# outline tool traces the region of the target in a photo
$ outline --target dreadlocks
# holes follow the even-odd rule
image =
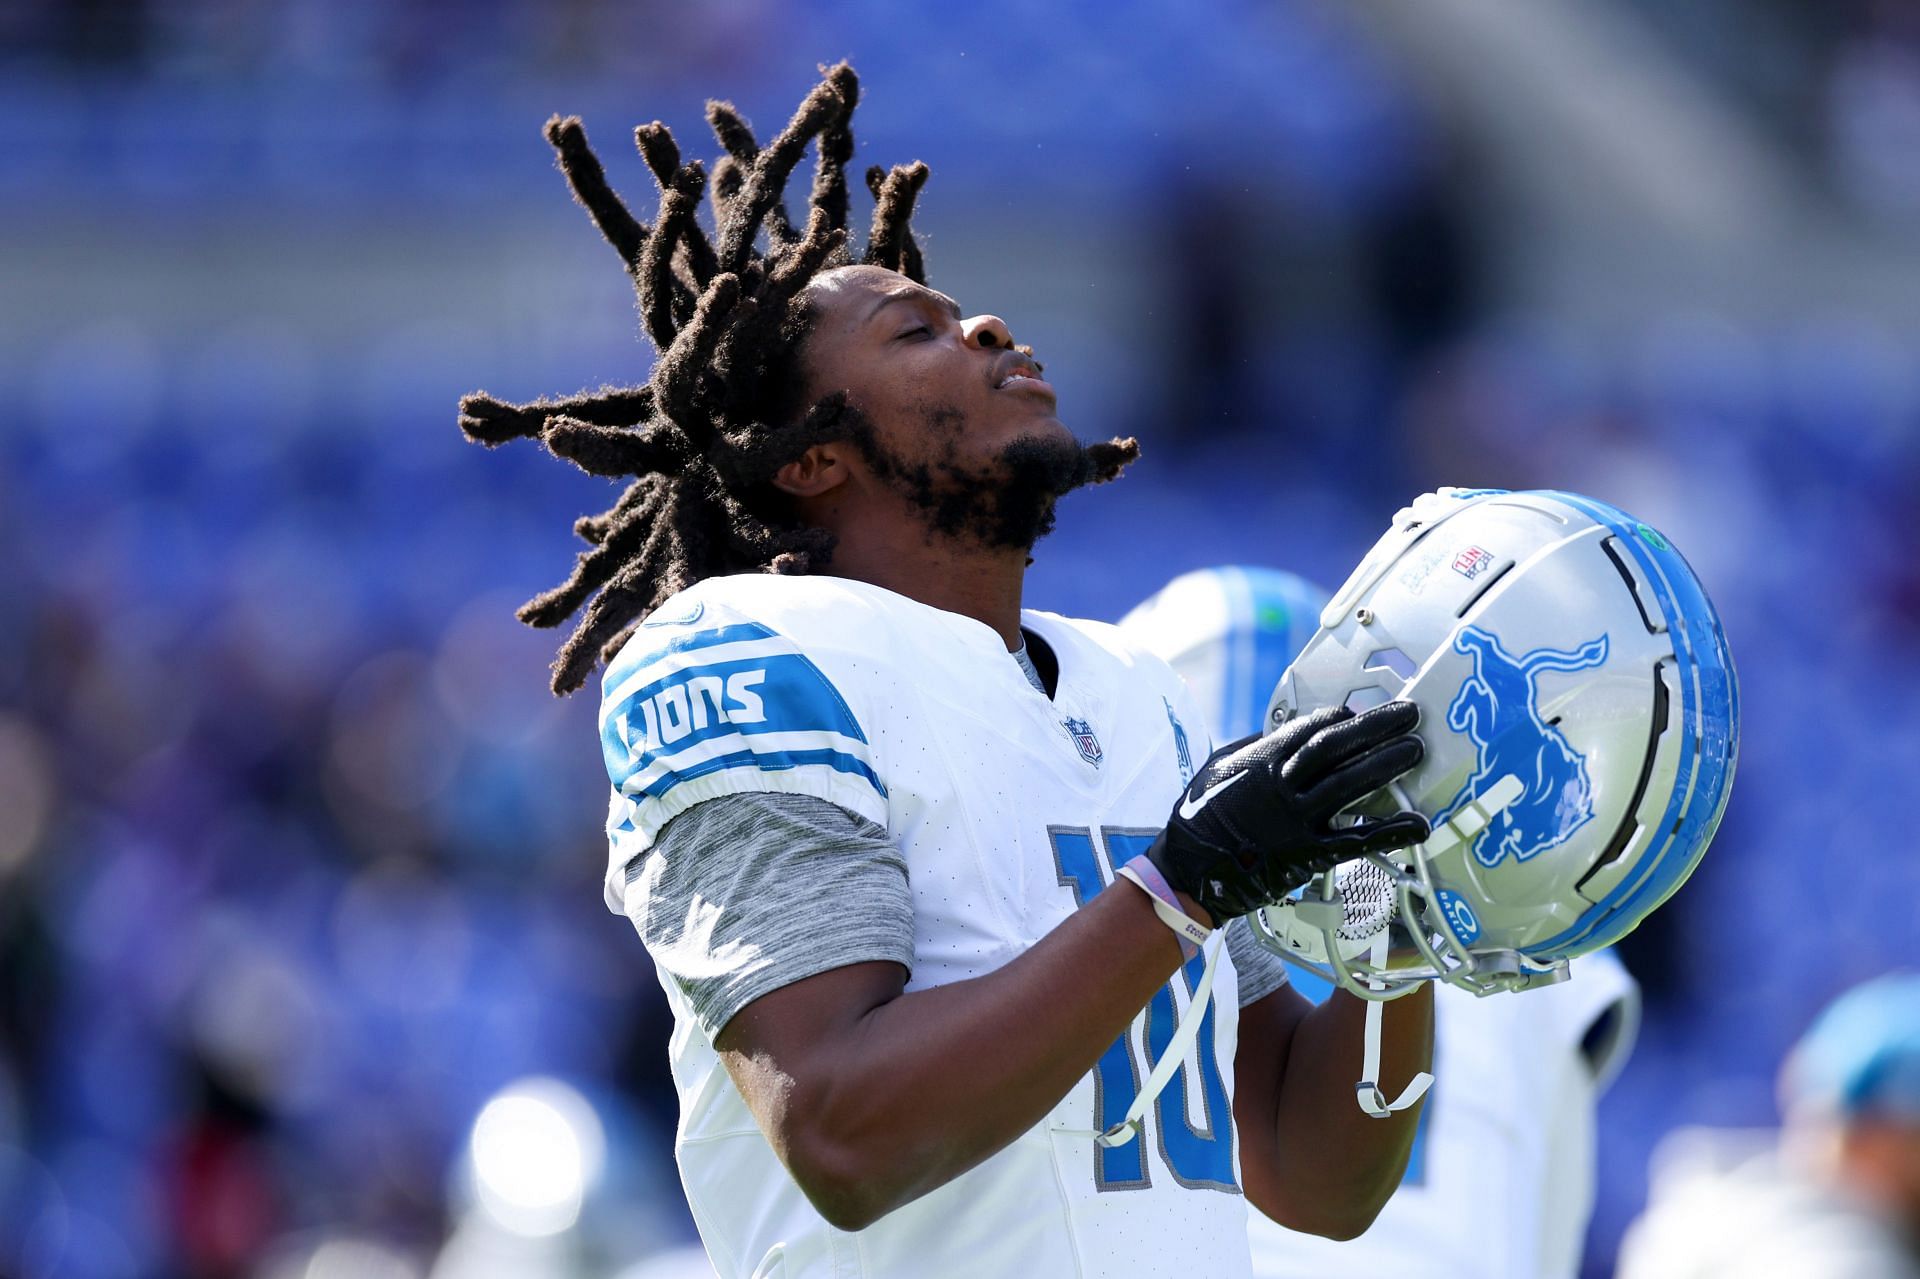
[[[700,161],[683,162],[672,133],[658,121],[635,129],[635,144],[661,193],[653,227],[639,221],[612,189],[577,117],[553,117],[544,129],[574,196],[615,250],[634,285],[642,327],[660,353],[648,383],[523,404],[508,404],[481,392],[462,398],[460,425],[469,439],[490,447],[528,436],[590,474],[633,478],[611,510],[576,521],[575,531],[587,544],[566,581],[522,605],[517,616],[532,626],[554,627],[586,608],[553,664],[553,691],[569,694],[622,645],[643,618],[666,599],[706,577],[753,571],[802,574],[824,567],[834,547],[831,534],[797,523],[771,481],[780,468],[815,444],[860,437],[865,423],[841,393],[802,405],[798,354],[812,321],[801,295],[813,277],[850,262],[846,170],[854,149],[849,123],[860,91],[854,71],[844,63],[827,70],[785,127],[763,148],[732,103],[709,102],[706,116],[724,153],[709,176]],[[909,223],[929,170],[918,162],[865,174],[876,203],[862,260],[925,283],[924,260]],[[796,229],[783,202],[787,184],[810,142],[819,154],[804,228]],[[703,193],[711,200],[715,232],[710,240],[696,217]],[[1100,478],[1111,478],[1129,458],[1114,457]]]

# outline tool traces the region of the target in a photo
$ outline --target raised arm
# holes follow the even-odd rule
[[[854,1230],[963,1173],[1031,1128],[1083,1077],[1182,961],[1180,946],[1145,892],[1131,885],[1102,893],[1007,966],[984,976],[907,995],[898,963],[857,963],[820,972],[754,999],[729,1020],[714,1039],[721,1058],[773,1148],[815,1207],[835,1226]],[[1315,715],[1265,739],[1236,743],[1208,759],[1148,856],[1186,914],[1208,926],[1282,896],[1312,873],[1366,850],[1391,848],[1425,836],[1425,822],[1410,816],[1335,828],[1333,815],[1418,761],[1413,707],[1400,703],[1355,717],[1344,711]],[[1336,1023],[1324,1033],[1328,1045],[1345,1043]],[[1317,1060],[1310,1032],[1305,1062]],[[1351,1036],[1357,1070],[1358,1019]]]
[[[1370,1118],[1355,1102],[1355,1081],[1361,1077],[1364,1002],[1340,989],[1317,1007],[1287,986],[1242,1009],[1236,1064],[1235,1120],[1242,1142],[1243,1185],[1251,1205],[1289,1229],[1345,1240],[1364,1232],[1387,1202],[1403,1177],[1424,1101],[1386,1118]],[[1394,1097],[1414,1075],[1431,1067],[1433,991],[1430,986],[1384,1006],[1380,1086]]]
[[[777,1154],[808,1198],[831,1224],[855,1231],[983,1161],[1037,1123],[1093,1065],[1182,961],[1178,940],[1156,917],[1145,893],[1117,886],[1097,897],[1011,963],[985,976],[904,994],[905,972],[893,963],[859,963],[802,980],[754,1001],[728,1023],[715,1042],[722,1060]]]

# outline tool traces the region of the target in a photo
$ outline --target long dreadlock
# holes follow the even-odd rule
[[[660,353],[648,383],[514,405],[480,392],[462,398],[460,424],[469,439],[490,447],[526,436],[593,475],[635,477],[611,510],[576,521],[575,531],[587,544],[566,581],[522,605],[517,616],[531,626],[555,627],[585,607],[584,616],[553,662],[552,690],[563,695],[580,687],[600,660],[610,659],[649,612],[674,594],[709,576],[757,571],[802,575],[826,565],[834,538],[794,520],[771,480],[780,467],[813,445],[854,436],[862,421],[841,393],[802,406],[797,355],[811,322],[800,293],[817,274],[849,263],[846,168],[854,151],[850,123],[860,87],[852,68],[843,62],[824,73],[784,129],[763,148],[732,103],[709,102],[706,115],[724,153],[709,176],[699,161],[683,162],[671,132],[658,121],[636,128],[635,145],[661,192],[653,227],[638,220],[611,187],[577,117],[552,117],[544,129],[574,196],[618,254],[635,288],[643,330]],[[928,168],[917,163],[865,174],[876,203],[863,260],[925,283],[924,260],[909,223]],[[786,185],[811,141],[819,154],[804,229],[795,230],[783,201]],[[712,203],[716,235],[710,240],[695,217],[704,191]],[[1100,478],[1112,478],[1132,456],[1104,459]]]

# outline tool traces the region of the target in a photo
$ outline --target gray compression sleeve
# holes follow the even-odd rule
[[[1246,917],[1230,920],[1227,935],[1227,948],[1237,974],[1240,1006],[1244,1008],[1287,984],[1288,980],[1286,961],[1256,940]]]
[[[914,932],[905,858],[883,828],[823,799],[790,793],[741,793],[700,803],[667,823],[647,852],[628,867],[626,909],[658,967],[675,982],[711,1039],[748,1003],[774,990],[830,969],[881,959],[912,969]]]

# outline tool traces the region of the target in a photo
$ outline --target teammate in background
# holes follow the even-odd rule
[[[589,544],[568,582],[522,608],[524,621],[553,626],[586,609],[553,668],[556,692],[576,689],[606,657],[600,732],[613,789],[606,899],[645,940],[677,1020],[669,1054],[682,1105],[677,1161],[709,1257],[724,1276],[1248,1275],[1247,1207],[1334,1237],[1362,1231],[1402,1177],[1418,1110],[1375,1121],[1355,1106],[1352,1071],[1362,1046],[1362,1002],[1343,994],[1309,1007],[1239,918],[1343,859],[1424,840],[1427,821],[1408,813],[1334,830],[1330,817],[1419,762],[1411,705],[1312,713],[1278,734],[1209,755],[1201,717],[1175,673],[1110,627],[1021,609],[1024,570],[1064,491],[1116,477],[1137,452],[1132,440],[1082,446],[1056,417],[1055,394],[1004,324],[927,287],[908,219],[926,167],[868,172],[878,204],[862,265],[847,257],[845,175],[857,82],[838,66],[764,150],[729,105],[708,109],[727,156],[715,170],[716,235],[694,221],[706,176],[656,123],[636,135],[664,195],[651,229],[614,195],[576,120],[549,123],[565,176],[637,282],[642,320],[661,353],[649,384],[522,406],[470,395],[461,425],[482,444],[530,436],[594,474],[633,478],[616,506],[575,526]],[[1384,1085],[1396,1090],[1429,1063],[1431,995],[1422,990],[1387,1013]],[[805,226],[788,222],[780,193],[809,139],[820,154]]]
[[[1263,1279],[1370,1279],[1409,1275],[1449,1279],[1561,1279],[1576,1274],[1594,1195],[1594,1107],[1631,1050],[1639,1015],[1638,989],[1610,951],[1575,960],[1572,981],[1511,997],[1483,998],[1440,982],[1436,997],[1436,1080],[1422,1114],[1405,1179],[1371,1228],[1356,1240],[1338,1244],[1298,1234],[1256,1216],[1249,1223],[1256,1274]],[[1258,731],[1271,693],[1290,662],[1316,631],[1327,594],[1293,574],[1268,569],[1228,567],[1183,574],[1121,621],[1121,630],[1166,660],[1184,677],[1218,738],[1228,740]],[[1316,1002],[1327,997],[1330,986],[1310,971],[1291,969],[1293,988]]]
[[[1618,1274],[1621,1279],[1920,1279],[1920,974],[1881,977],[1849,991],[1824,1012],[1789,1056],[1779,1084],[1785,1124],[1776,1141],[1770,1134],[1683,1129],[1656,1150],[1648,1210],[1625,1237]]]

